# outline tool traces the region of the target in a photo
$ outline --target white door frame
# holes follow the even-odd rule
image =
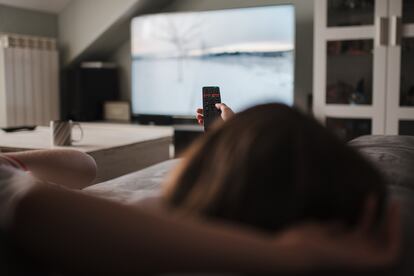
[[[403,6],[403,0],[391,0],[389,4],[390,30],[390,38],[388,52],[388,67],[387,96],[386,107],[387,111],[386,124],[386,134],[395,135],[399,135],[399,123],[400,119],[405,120],[414,120],[414,107],[400,107],[401,64],[401,57],[402,53],[401,44],[401,39],[405,37],[414,37],[414,24],[406,24],[402,25],[400,24],[402,15]],[[397,32],[401,32],[401,38],[399,38],[400,34]]]

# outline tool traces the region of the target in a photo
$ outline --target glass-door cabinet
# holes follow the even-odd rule
[[[390,20],[390,4],[396,0],[315,0],[314,93],[313,107],[315,116],[346,141],[361,135],[393,133],[388,125],[389,116],[387,111],[396,100],[390,102],[388,93],[389,85],[389,57],[390,46],[393,35],[398,37],[400,33],[393,34],[390,29],[394,23],[396,29],[404,24],[400,19]],[[403,124],[402,129],[406,130],[411,128],[405,124],[410,123],[409,116],[401,117],[400,115],[412,112],[411,108],[402,107],[399,102],[393,109],[399,112],[396,118],[405,118],[398,123]],[[404,66],[399,59],[395,61],[403,71]],[[406,92],[401,92],[401,97],[407,97]],[[409,75],[412,71],[411,67],[406,69]],[[404,55],[404,50],[400,50],[399,55]],[[404,78],[404,82],[401,87],[408,84]],[[408,17],[413,15],[410,9]],[[404,26],[403,36],[407,32]],[[413,66],[412,61],[408,62]],[[402,44],[404,39],[400,39]],[[398,82],[403,82],[401,78]]]
[[[387,101],[386,133],[390,134],[409,135],[414,135],[414,0],[389,0],[389,7],[390,29],[390,40],[388,52],[388,80],[387,89],[389,97]]]

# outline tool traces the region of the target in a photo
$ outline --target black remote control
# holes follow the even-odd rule
[[[36,126],[18,126],[16,127],[9,127],[1,128],[3,131],[8,132],[26,131],[32,131],[36,129]]]
[[[216,120],[220,118],[221,118],[221,111],[214,106],[218,103],[222,103],[221,102],[220,90],[219,87],[203,87],[203,92],[202,90],[203,98],[203,109],[204,131],[208,131],[211,126],[214,122]]]

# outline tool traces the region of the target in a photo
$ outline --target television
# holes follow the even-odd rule
[[[201,95],[203,86],[220,86],[222,100],[237,112],[257,104],[273,102],[278,102],[293,105],[294,61],[294,7],[290,5],[271,6],[230,9],[210,11],[168,13],[139,16],[133,19],[131,25],[132,77],[132,115],[144,117],[163,116],[178,118],[193,118],[197,107],[202,107],[202,99]]]

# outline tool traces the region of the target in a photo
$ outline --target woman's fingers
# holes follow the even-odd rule
[[[392,249],[391,251],[398,251],[399,249],[401,238],[401,222],[400,207],[399,203],[395,201],[391,201],[388,205],[386,211],[384,212],[384,216],[379,233],[378,239],[381,247]],[[376,219],[377,202],[377,198],[373,196],[369,196],[365,203],[363,214],[361,215],[357,229],[357,233],[367,237],[371,236],[373,227]]]
[[[357,228],[357,232],[364,235],[369,235],[370,231],[371,231],[376,218],[377,203],[377,199],[374,195],[369,195],[366,200],[364,204],[364,207],[362,215],[360,216]]]
[[[196,111],[196,118],[199,125],[203,125],[204,121],[203,120],[203,109],[201,108],[197,108]]]
[[[215,107],[223,112],[227,112],[225,111],[231,109],[225,104],[223,103],[219,103],[215,104]]]
[[[385,264],[392,264],[399,256],[401,245],[402,234],[401,233],[401,224],[400,207],[399,203],[392,201],[389,203],[387,209],[384,213],[384,217],[379,230],[373,239],[372,232],[376,217],[377,204],[378,204],[377,198],[373,196],[369,196],[366,200],[363,213],[360,218],[358,226],[355,233],[361,238],[366,240],[368,247],[371,239],[371,256],[374,262],[377,258]]]
[[[401,252],[402,233],[401,226],[400,204],[394,201],[393,201],[390,202],[384,215],[384,219],[380,229],[379,234],[375,238],[371,237],[371,242],[369,241],[369,237],[365,235],[367,249],[368,251],[365,258],[367,263],[374,267],[379,265],[384,266],[389,266],[395,263],[399,257]],[[364,262],[363,258],[360,259]]]
[[[402,231],[401,212],[401,208],[399,203],[395,201],[390,202],[390,203],[386,213],[386,216],[384,220],[384,224],[382,227],[382,231],[383,239],[385,243],[385,247],[389,254],[391,258],[397,258],[399,254],[401,247]]]
[[[370,199],[366,203],[364,214],[361,219],[360,226],[358,230],[359,238],[355,241],[358,243],[365,243],[367,252],[365,252],[366,257],[366,262],[371,264],[373,266],[381,264],[381,265],[386,266],[393,264],[399,257],[401,249],[401,238],[402,240],[401,223],[400,208],[399,203],[392,201],[389,204],[384,214],[384,218],[378,232],[375,232],[380,235],[373,234],[372,227],[375,217],[376,200]],[[362,263],[364,261],[362,257],[361,259]]]
[[[229,108],[226,104],[222,103],[218,103],[214,106],[218,109],[221,110],[221,116],[224,121],[228,120],[228,119],[234,115],[234,114],[233,110]]]

